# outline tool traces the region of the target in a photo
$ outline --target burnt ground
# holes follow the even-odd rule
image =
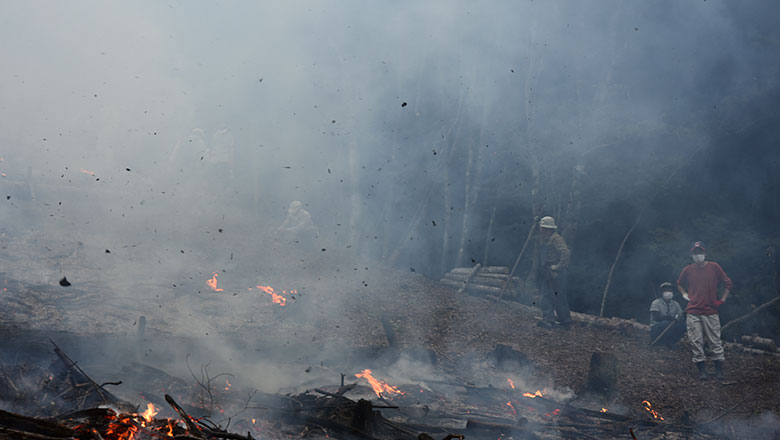
[[[591,355],[595,352],[613,352],[619,361],[619,395],[603,404],[629,414],[644,414],[643,401],[647,400],[668,421],[744,420],[769,412],[780,415],[780,361],[774,356],[743,353],[727,348],[726,381],[697,381],[690,353],[685,341],[671,349],[648,347],[648,334],[629,325],[608,327],[576,323],[568,330],[539,328],[535,324],[541,315],[538,309],[514,300],[462,294],[409,270],[396,270],[367,258],[356,258],[351,248],[282,244],[266,238],[261,245],[233,242],[236,255],[254,255],[239,262],[202,255],[188,263],[175,279],[155,280],[153,267],[134,289],[111,284],[112,274],[123,271],[122,265],[85,266],[84,253],[63,252],[57,261],[58,273],[51,273],[44,284],[16,279],[12,269],[3,274],[4,288],[0,302],[0,320],[5,350],[28,335],[94,339],[90,344],[70,344],[75,357],[113,345],[111,337],[136,339],[140,314],[147,318],[144,348],[131,356],[120,356],[120,363],[136,357],[153,365],[165,359],[167,368],[180,371],[184,356],[200,349],[233,368],[232,373],[270,392],[319,380],[316,374],[333,377],[346,368],[374,368],[397,381],[412,373],[382,357],[389,341],[381,320],[391,324],[399,349],[431,350],[437,362],[418,374],[468,385],[506,387],[505,376],[519,378],[530,393],[539,388],[558,398],[583,397]],[[499,343],[525,354],[530,364],[514,372],[495,371],[487,358]],[[287,304],[281,308],[255,287],[258,283],[286,291]],[[61,287],[54,282],[62,273],[78,272],[71,287]],[[258,374],[257,356],[267,364],[279,364],[278,370]],[[220,293],[209,289],[204,282],[217,271]]]

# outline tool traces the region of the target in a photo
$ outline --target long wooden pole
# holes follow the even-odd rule
[[[515,272],[531,238],[535,229],[538,219],[534,217],[525,242],[513,266],[501,291],[496,300],[496,305],[500,301],[509,284],[512,282],[513,276]]]
[[[721,333],[733,325],[743,321],[749,318],[755,314],[769,307],[776,302],[780,301],[780,296],[778,296],[763,304],[750,312],[730,321],[721,328]]]

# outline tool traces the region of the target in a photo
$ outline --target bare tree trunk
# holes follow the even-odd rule
[[[464,205],[463,222],[458,255],[458,265],[463,263],[464,248],[471,234],[472,210],[477,203],[479,197],[481,185],[481,178],[484,161],[482,160],[484,139],[487,125],[488,105],[484,102],[482,108],[482,115],[479,135],[476,143],[472,143],[469,148],[469,163],[467,173],[466,200]]]
[[[463,258],[465,243],[469,233],[469,225],[472,193],[471,188],[473,178],[474,154],[474,145],[472,141],[468,148],[468,156],[467,167],[465,177],[466,184],[465,189],[465,199],[462,218],[462,228],[460,236],[460,240],[456,262],[457,267],[463,265]]]
[[[349,143],[348,161],[350,172],[351,182],[350,205],[350,219],[349,221],[350,241],[356,244],[359,250],[362,248],[360,239],[361,233],[361,210],[360,181],[360,164],[357,143],[353,136]]]
[[[482,263],[483,267],[488,265],[488,260],[489,250],[491,242],[491,239],[493,228],[496,212],[496,207],[493,207],[487,231],[487,234],[484,247],[485,248]]]
[[[453,214],[452,210],[451,189],[449,182],[449,161],[451,157],[461,130],[461,121],[465,99],[465,91],[461,89],[458,101],[458,106],[454,123],[449,128],[443,137],[442,148],[440,152],[442,160],[444,164],[444,171],[443,191],[444,193],[442,245],[440,261],[440,269],[441,273],[447,272],[451,259],[449,255],[450,233]]]

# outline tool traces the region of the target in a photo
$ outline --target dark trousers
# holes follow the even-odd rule
[[[561,273],[558,278],[546,277],[542,281],[540,289],[542,315],[545,322],[553,323],[556,319],[562,324],[568,324],[571,320],[570,312],[567,295],[565,289],[565,274]]]
[[[686,330],[685,324],[682,320],[678,320],[656,344],[657,345],[664,345],[671,346],[678,342],[682,337]],[[655,340],[673,321],[669,320],[665,320],[653,324],[650,329],[650,334],[651,342]]]

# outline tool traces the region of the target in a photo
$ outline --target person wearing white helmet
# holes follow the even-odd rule
[[[313,223],[311,214],[304,208],[302,202],[295,200],[290,203],[287,211],[288,215],[284,222],[277,229],[277,234],[281,234],[282,238],[292,241],[308,241],[314,238],[318,229]]]
[[[669,282],[665,282],[660,285],[659,289],[660,297],[655,299],[651,304],[650,309],[650,335],[651,341],[655,341],[662,333],[663,335],[657,344],[670,347],[679,341],[685,332],[685,328],[682,309],[678,302],[673,299],[674,293],[674,285]]]
[[[556,328],[556,318],[560,328],[569,328],[571,318],[567,295],[565,289],[565,270],[569,262],[570,252],[563,237],[557,231],[557,226],[553,217],[545,216],[540,219],[539,224],[540,240],[539,271],[537,275],[537,280],[540,285],[540,299],[543,318],[536,325],[545,328]]]

